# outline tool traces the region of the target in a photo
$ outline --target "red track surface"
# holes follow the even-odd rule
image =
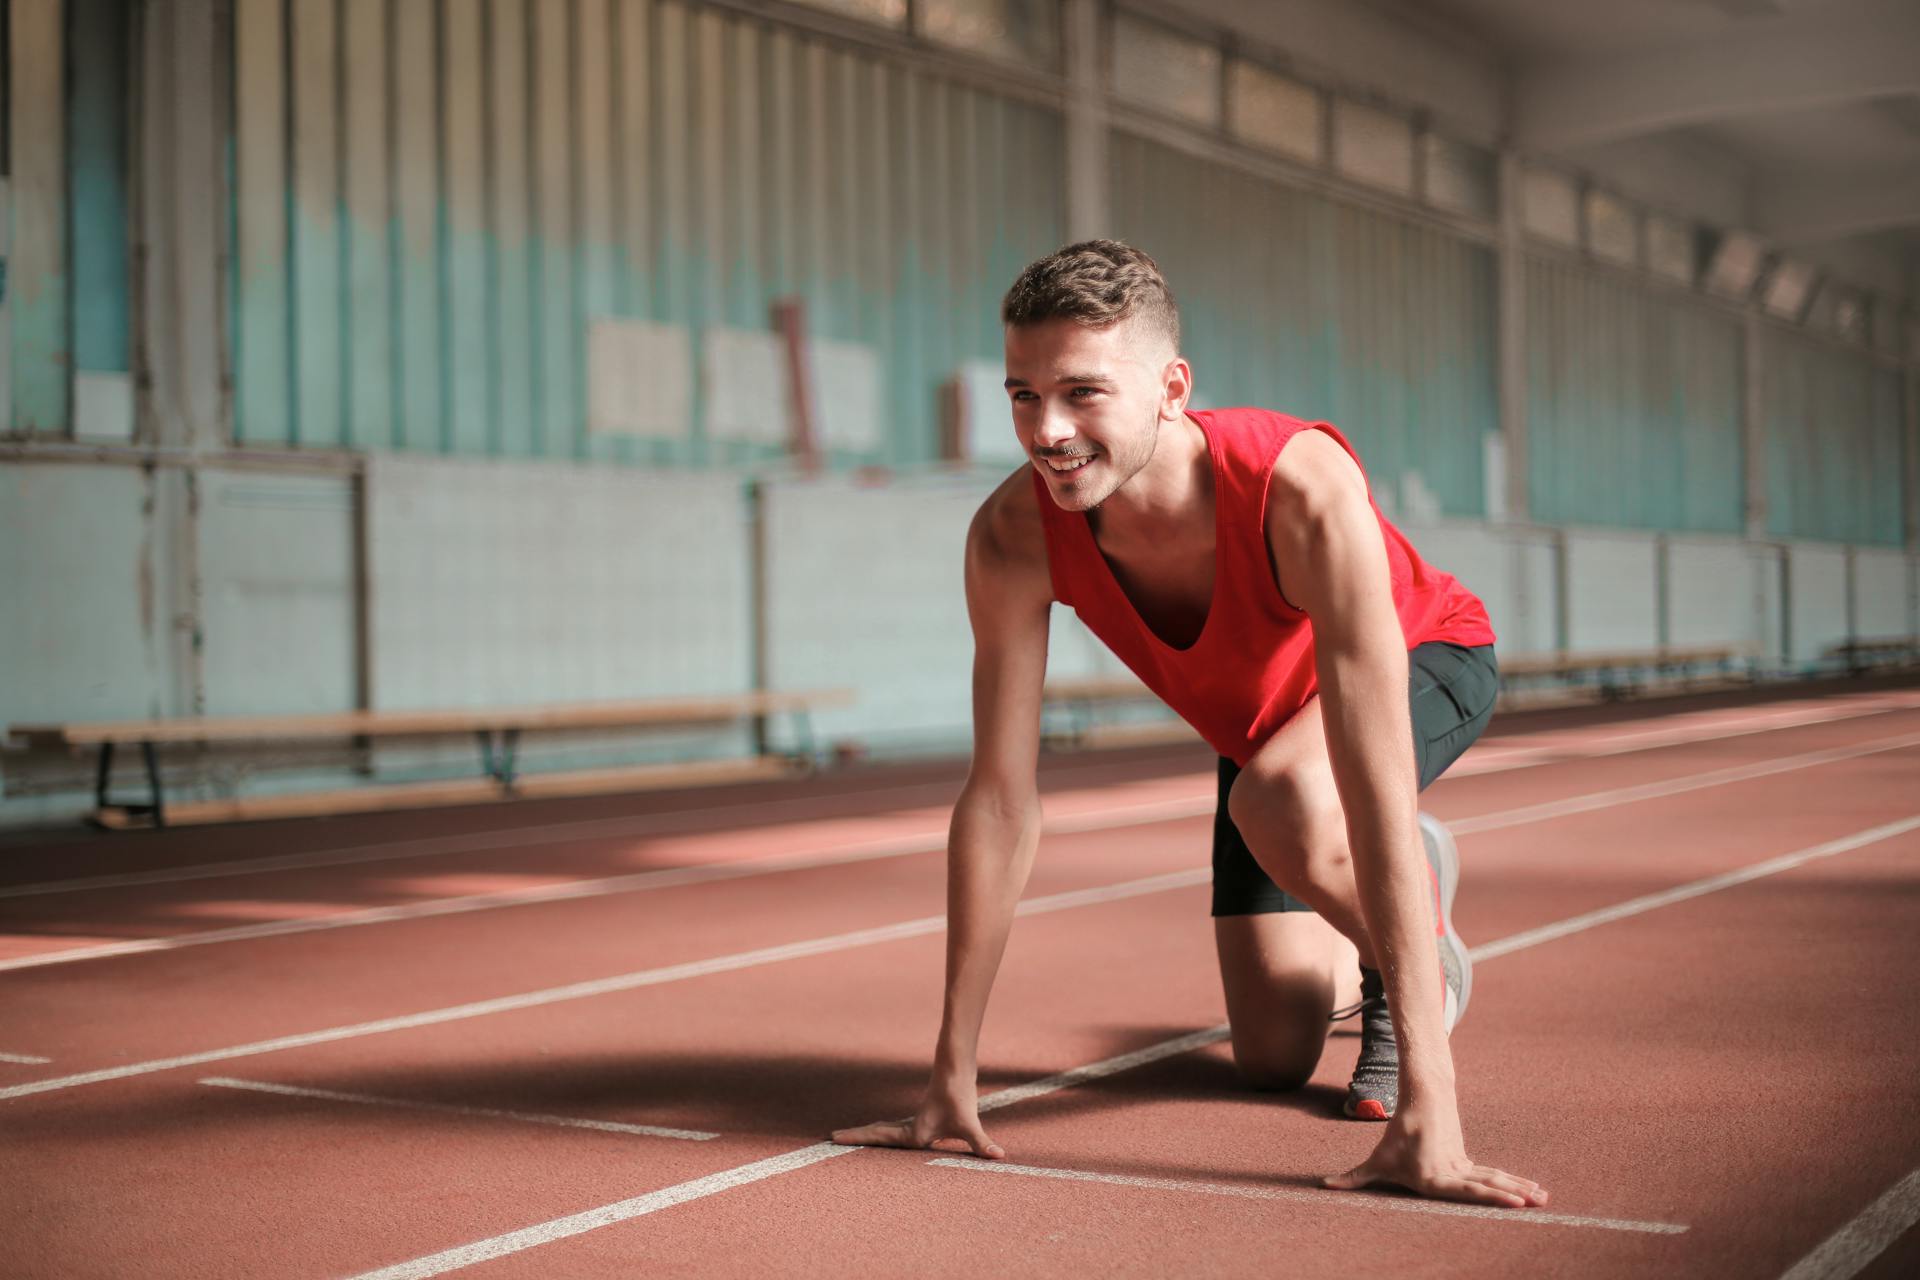
[[[1455,918],[1482,954],[1471,1015],[1453,1038],[1470,1151],[1549,1186],[1557,1222],[1433,1212],[1403,1196],[1320,1192],[1317,1177],[1358,1162],[1380,1131],[1336,1115],[1357,1042],[1337,1034],[1310,1088],[1291,1097],[1244,1091],[1217,1041],[987,1112],[1008,1162],[935,1161],[936,1153],[815,1148],[829,1128],[909,1113],[924,1079],[940,1006],[943,821],[960,779],[952,767],[870,768],[801,785],[98,838],[12,841],[0,854],[0,1053],[49,1062],[0,1061],[0,1210],[9,1276],[350,1276],[488,1241],[484,1250],[411,1271],[496,1276],[849,1274],[1781,1275],[1920,1165],[1920,866],[1920,693],[1901,690],[1509,719],[1426,798],[1458,831],[1466,870]],[[1211,757],[1188,750],[1047,762],[1047,835],[985,1029],[982,1095],[1214,1028],[1224,1018],[1205,907]],[[208,1079],[714,1133],[699,1141],[200,1083]],[[1502,952],[1501,939],[1809,851],[1811,858]],[[1877,1259],[1825,1267],[1824,1277],[1920,1273],[1920,1233],[1909,1218]],[[731,1171],[799,1151],[803,1156],[739,1186]],[[589,1230],[546,1226],[611,1205]],[[465,1007],[533,992],[510,1008]]]

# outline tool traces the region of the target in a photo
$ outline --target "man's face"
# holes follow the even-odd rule
[[[1161,421],[1178,419],[1186,399],[1185,369],[1165,339],[1130,322],[1094,330],[1063,318],[1032,325],[1007,327],[1005,334],[1006,381],[1016,433],[1059,508],[1082,512],[1099,506],[1152,459]]]

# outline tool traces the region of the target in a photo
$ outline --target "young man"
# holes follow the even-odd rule
[[[1145,253],[1105,239],[1070,246],[1027,267],[1003,302],[1008,387],[1016,431],[1031,460],[983,503],[968,533],[965,582],[975,642],[973,763],[950,828],[946,1002],[932,1079],[915,1119],[836,1132],[836,1141],[1004,1154],[979,1124],[975,1056],[987,998],[1038,843],[1037,751],[1050,604],[1062,601],[1222,756],[1214,851],[1216,939],[1237,1064],[1255,1086],[1298,1088],[1316,1066],[1348,954],[1359,955],[1363,1044],[1345,1113],[1388,1123],[1371,1157],[1327,1186],[1398,1185],[1425,1195],[1517,1207],[1547,1202],[1537,1183],[1468,1160],[1459,1122],[1447,1036],[1471,989],[1468,954],[1447,919],[1459,864],[1444,828],[1417,813],[1417,793],[1469,746],[1492,712],[1494,639],[1482,604],[1449,576],[1427,566],[1373,504],[1358,460],[1333,428],[1255,409],[1187,411],[1193,372],[1179,353],[1179,316],[1167,284]]]

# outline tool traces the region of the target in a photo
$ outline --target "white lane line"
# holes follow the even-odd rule
[[[977,1111],[984,1112],[994,1110],[1112,1075],[1170,1057],[1176,1056],[1228,1039],[1229,1027],[1220,1026],[1184,1035],[1138,1050],[1000,1091],[978,1100]]]
[[[50,1058],[32,1055],[25,1055],[0,1052],[0,1062],[34,1065],[46,1064],[51,1062]]]
[[[939,851],[946,847],[947,835],[943,830],[914,837],[880,839],[822,854],[785,855],[748,861],[660,869],[614,876],[395,905],[310,918],[272,921],[214,930],[29,954],[0,960],[0,972],[167,951],[200,946],[459,914],[525,905],[579,900],[747,877],[781,871],[799,871]],[[1449,822],[1456,836],[1506,828],[1793,771],[1920,745],[1920,732],[1750,765],[1737,766],[1629,787],[1612,789]],[[1044,836],[1120,828],[1212,815],[1217,802],[1211,786],[1203,796],[1149,801],[1060,818],[1043,824]]]
[[[601,1207],[355,1276],[351,1280],[418,1280],[456,1270],[659,1211],[864,1149],[823,1142]]]
[[[1605,924],[1764,877],[1920,829],[1920,814],[1784,855],[1547,925],[1472,949],[1471,956],[1478,962]]]
[[[440,1274],[662,1208],[788,1170],[766,1167],[784,1160],[797,1169],[834,1155],[867,1149],[824,1143],[627,1201],[503,1235],[359,1277],[353,1280],[387,1280],[391,1277],[421,1278]],[[1224,1024],[1169,1039],[1152,1046],[980,1098],[979,1110],[989,1111],[1227,1040],[1231,1030]],[[1527,931],[1476,949],[1475,959],[1489,959],[1563,936],[1550,928]],[[1633,900],[1633,915],[1684,899],[1669,895],[1659,902],[1651,896]],[[1802,851],[1811,854],[1853,840],[1855,848],[1867,842],[1851,837]],[[1375,1195],[1355,1199],[1373,1206],[1398,1203]],[[1785,869],[1785,858],[1766,863],[1768,874]],[[728,1181],[731,1175],[755,1171],[737,1181]],[[1858,834],[1866,836],[1887,830],[1883,827]],[[1904,821],[1920,826],[1920,814]],[[1726,877],[1710,877],[1710,881],[1724,881]]]
[[[1457,836],[1504,828],[1755,779],[1876,754],[1920,746],[1920,732],[1772,760],[1762,763],[1730,767],[1663,780],[1659,782],[1612,789],[1447,822],[1447,826]]]
[[[0,1088],[0,1100],[83,1086],[179,1068],[497,1014],[739,970],[937,933],[945,928],[945,916],[933,916],[877,927],[448,1007],[265,1040],[242,1045],[121,1066]],[[1209,883],[1211,868],[1199,868],[1022,901],[1015,909],[1018,916],[1037,915]]]
[[[709,1141],[722,1136],[716,1133],[675,1128],[465,1106],[293,1086],[275,1083],[222,1077],[208,1077],[197,1081],[200,1085],[310,1099],[418,1110],[472,1117],[500,1119],[617,1133],[695,1141]]]
[[[735,821],[757,812],[874,796],[892,797],[896,805],[906,796],[929,792],[945,803],[957,790],[958,783],[932,782],[837,793],[822,797],[802,797],[670,810],[655,814],[543,824],[398,841],[390,841],[261,858],[101,875],[0,887],[0,899],[179,882],[511,848],[580,839],[686,834],[699,828],[690,820],[720,813]],[[1500,772],[1831,722],[1916,709],[1916,702],[1889,700],[1866,706],[1842,706],[1828,713],[1713,732],[1676,734],[1668,729],[1605,736],[1598,747],[1554,748],[1553,735],[1578,735],[1584,730],[1557,730],[1525,735],[1510,745],[1523,759],[1490,761],[1484,766],[1468,768],[1471,752],[1448,776]],[[1049,767],[1048,778],[1111,768],[1111,760]],[[1209,784],[1206,812],[1211,812],[1211,773],[1192,775]],[[1506,750],[1506,741],[1498,738],[1481,750]],[[829,821],[848,816],[835,814],[819,820]],[[1724,721],[1706,727],[1718,730]],[[783,818],[789,822],[815,819]]]
[[[1781,1280],[1850,1280],[1920,1220],[1920,1168],[1907,1175],[1788,1270]]]
[[[1494,1221],[1502,1224],[1564,1226],[1661,1235],[1679,1235],[1689,1230],[1685,1224],[1568,1215],[1536,1210],[1521,1210],[1400,1198],[1394,1195],[1247,1186],[1178,1179],[1097,1173],[1070,1169],[1020,1165],[992,1160],[940,1158],[928,1161],[929,1166],[968,1171],[1096,1183],[1137,1188],[1259,1200],[1293,1202],[1325,1207],[1370,1210],[1377,1209]]]

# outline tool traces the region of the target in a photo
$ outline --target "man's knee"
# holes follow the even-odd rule
[[[1228,799],[1229,815],[1261,865],[1281,887],[1325,882],[1338,873],[1347,859],[1344,817],[1330,771],[1307,766],[1275,770],[1248,767],[1235,780]]]
[[[1270,1029],[1257,1036],[1242,1036],[1236,1028],[1233,1047],[1236,1069],[1248,1087],[1260,1091],[1288,1092],[1302,1089],[1311,1079],[1324,1046],[1324,1030],[1303,1030],[1290,1040],[1277,1037]]]

